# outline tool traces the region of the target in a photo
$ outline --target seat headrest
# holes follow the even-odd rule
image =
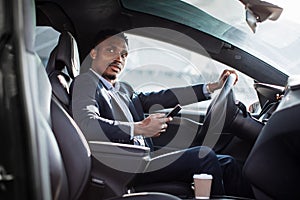
[[[59,38],[58,43],[54,49],[51,53],[46,69],[49,76],[53,71],[59,71],[63,70],[64,67],[66,67],[68,73],[70,77],[70,78],[74,79],[80,72],[80,65],[78,49],[76,40],[75,39],[72,35],[72,34],[66,31],[62,32]]]

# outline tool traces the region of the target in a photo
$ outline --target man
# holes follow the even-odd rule
[[[208,99],[211,93],[217,89],[221,88],[227,77],[235,71],[226,70],[221,74],[220,78],[217,82],[209,84],[202,84],[179,88],[174,88],[157,92],[136,94],[129,85],[117,81],[117,78],[123,69],[128,55],[128,42],[126,37],[123,33],[115,35],[115,31],[105,31],[100,33],[97,38],[96,45],[90,52],[90,56],[92,60],[91,67],[88,71],[79,75],[73,82],[72,97],[72,102],[71,106],[73,117],[85,135],[88,140],[93,140],[110,141],[151,147],[151,137],[158,137],[165,132],[168,126],[167,123],[171,121],[171,117],[167,118],[164,114],[160,113],[152,114],[145,118],[143,113],[148,113],[152,106],[158,104],[165,108],[171,108],[178,104],[184,105]],[[203,147],[195,147],[163,155],[156,157],[151,160],[148,168],[153,170],[138,175],[135,184],[149,184],[159,182],[164,182],[181,181],[187,183],[193,183],[193,174],[205,173],[213,175],[212,194],[225,194],[223,182],[223,174],[227,177],[235,177],[230,181],[225,181],[226,195],[239,195],[239,186],[242,180],[240,171],[235,164],[234,159],[228,156],[217,156],[210,148],[201,146]],[[154,168],[167,160],[172,160],[173,157],[177,159],[165,167],[159,168]],[[186,91],[191,91],[195,96],[195,100],[191,100],[190,96]],[[176,94],[184,94],[185,98],[178,100]]]

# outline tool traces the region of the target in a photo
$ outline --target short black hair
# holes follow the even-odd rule
[[[95,39],[94,38],[93,48],[94,48],[100,43],[106,39],[110,37],[115,36],[122,38],[126,43],[128,46],[128,39],[126,35],[121,31],[113,29],[106,29],[108,30],[103,30],[97,33]]]

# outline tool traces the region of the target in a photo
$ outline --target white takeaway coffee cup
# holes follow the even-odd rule
[[[213,179],[212,175],[206,174],[194,174],[193,178],[194,180],[194,184],[195,198],[198,199],[209,199],[210,197],[211,188],[212,180]]]

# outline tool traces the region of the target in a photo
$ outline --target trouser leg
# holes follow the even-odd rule
[[[211,174],[213,177],[212,188],[211,193],[216,195],[220,195],[224,194],[224,190],[222,178],[222,170],[219,163],[218,159],[216,155],[211,149],[207,147],[202,146],[200,147],[195,147],[187,149],[180,151],[174,152],[156,157],[151,160],[147,172],[138,175],[135,184],[140,185],[155,183],[178,181],[186,182],[191,184],[193,181],[193,175],[203,173]]]

